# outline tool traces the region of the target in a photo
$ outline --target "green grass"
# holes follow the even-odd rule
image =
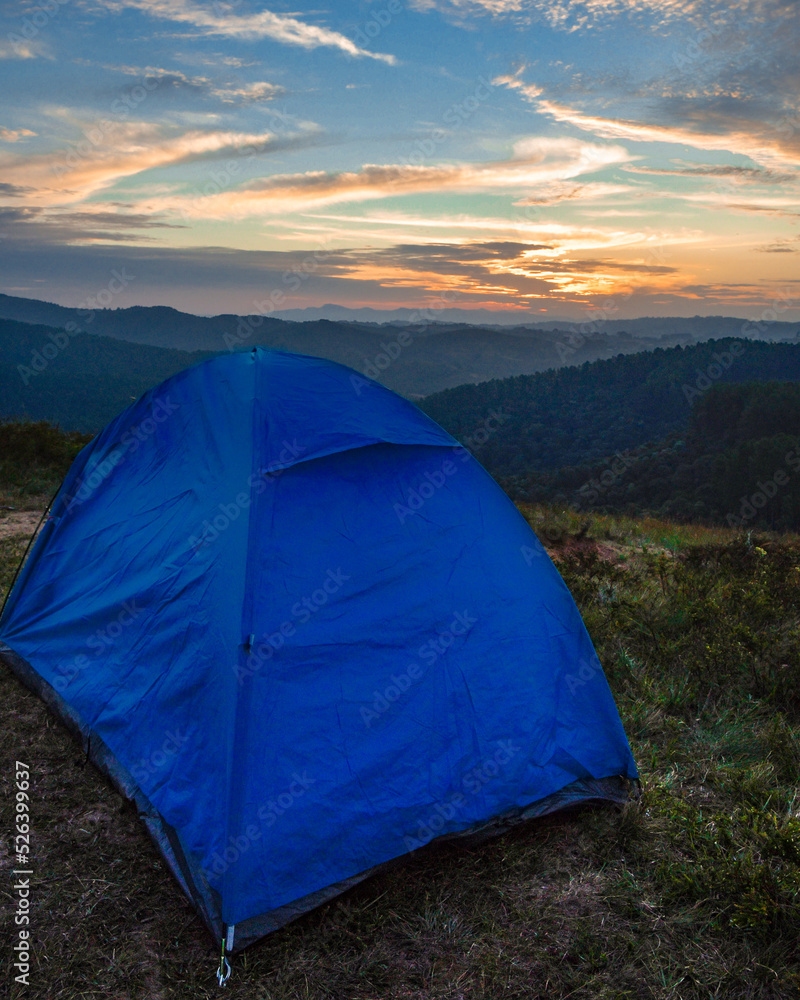
[[[32,422],[0,420],[0,507],[11,507],[18,510],[34,510],[42,508],[55,493],[74,458],[92,436],[75,432],[65,432],[45,421]]]
[[[792,536],[738,535],[727,530],[525,506],[523,512],[552,551],[597,647],[642,773],[643,796],[623,809],[589,808],[547,817],[477,846],[433,846],[235,956],[228,994],[244,1000],[423,998],[466,1000],[514,998],[787,1000],[800,995],[800,544]],[[3,760],[25,759],[34,768],[34,972],[31,988],[10,989],[11,998],[198,998],[220,996],[213,974],[217,951],[164,865],[132,809],[102,779],[43,705],[4,670],[0,672]],[[6,539],[0,548],[0,585],[7,585],[23,539]],[[2,774],[2,836],[11,831],[10,763]],[[11,899],[7,881],[3,894],[4,922]]]

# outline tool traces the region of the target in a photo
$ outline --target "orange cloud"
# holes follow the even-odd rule
[[[28,137],[37,135],[36,133],[30,130],[25,128],[14,130],[0,126],[0,141],[11,142],[16,142]]]
[[[0,169],[9,182],[33,188],[30,199],[36,205],[72,204],[81,201],[121,180],[154,168],[186,163],[205,158],[241,155],[246,150],[267,150],[275,138],[271,133],[245,133],[226,131],[169,131],[164,126],[143,122],[110,121],[87,126],[83,131],[86,138],[66,149],[26,157],[9,153],[0,155]]]

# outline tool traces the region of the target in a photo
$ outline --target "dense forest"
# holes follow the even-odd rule
[[[743,340],[729,339],[617,357],[573,367],[454,388],[426,398],[421,405],[425,412],[471,448],[493,475],[504,477],[595,462],[624,449],[660,440],[673,432],[685,432],[693,404],[718,382],[800,381],[800,344],[773,344]],[[503,416],[482,445],[481,429],[491,411]]]
[[[513,497],[529,501],[567,503],[576,509],[594,508],[639,513],[650,512],[681,520],[704,520],[738,526],[800,529],[800,385],[800,347],[733,340],[617,358],[575,368],[449,390],[425,401],[425,410],[470,447]],[[488,412],[498,415],[482,433]]]
[[[71,431],[95,432],[149,388],[209,355],[137,344],[84,332],[77,333],[19,322],[0,320],[0,419],[45,420]]]
[[[638,514],[646,512],[685,521],[694,520],[724,523],[731,527],[766,527],[778,530],[798,530],[800,521],[800,384],[770,381],[766,383],[714,385],[694,403],[685,433],[674,433],[656,443],[622,451],[599,462],[553,471],[506,477],[501,480],[510,495],[524,499],[566,503],[581,511],[594,508]]]

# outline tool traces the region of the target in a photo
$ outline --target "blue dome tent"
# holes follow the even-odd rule
[[[434,838],[499,831],[511,823],[587,799],[624,801],[636,768],[607,682],[573,599],[524,518],[468,451],[412,404],[347,367],[324,360],[257,348],[196,364],[148,392],[111,422],[75,459],[7,603],[0,625],[0,657],[78,734],[91,757],[133,802],[177,879],[215,937],[234,952]]]

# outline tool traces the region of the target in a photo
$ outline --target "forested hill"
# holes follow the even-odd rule
[[[98,357],[108,346],[108,337],[128,343],[127,351],[137,344],[149,349],[220,352],[246,350],[255,345],[326,358],[349,366],[416,400],[448,387],[543,370],[653,348],[654,339],[628,333],[588,333],[577,338],[558,330],[500,329],[434,322],[404,326],[339,323],[323,320],[302,323],[277,320],[270,317],[222,315],[214,317],[198,317],[165,307],[134,307],[123,309],[70,309],[47,303],[0,295],[0,331],[25,323],[83,332],[103,340],[105,345],[97,344]],[[685,342],[692,335],[679,331],[671,335],[668,346]],[[110,350],[109,378],[117,376],[113,361],[120,351]],[[97,384],[98,392],[105,391],[105,385]],[[65,382],[66,392],[74,388]]]
[[[200,352],[192,353],[132,343],[86,333],[70,334],[50,327],[0,320],[0,419],[47,420],[68,430],[95,432],[149,388],[181,370],[211,355]]]
[[[500,478],[507,491],[516,498],[570,506],[584,512],[593,508],[639,515],[649,514],[681,521],[706,521],[726,524],[730,527],[763,528],[797,531],[800,527],[800,384],[775,381],[744,384],[714,384],[695,401],[687,427],[660,440],[608,455],[602,460],[555,471],[541,470]]]
[[[522,476],[534,471],[584,465],[687,428],[692,407],[714,383],[800,380],[800,344],[778,344],[736,339],[728,339],[616,357],[574,367],[453,388],[425,398],[421,408],[469,447],[495,477]]]
[[[630,354],[732,336],[748,337],[767,342],[792,342],[798,334],[798,324],[774,321],[755,322],[730,317],[654,318],[612,321],[594,320],[573,325],[555,321],[553,326],[490,326],[445,321],[439,310],[415,309],[416,322],[370,323],[332,321],[321,318],[295,323],[268,315],[238,315],[197,316],[164,306],[101,308],[92,300],[83,308],[69,308],[42,301],[0,294],[0,328],[4,320],[49,326],[171,350],[222,352],[260,346],[326,358],[351,366],[415,401],[450,387],[526,374]]]

